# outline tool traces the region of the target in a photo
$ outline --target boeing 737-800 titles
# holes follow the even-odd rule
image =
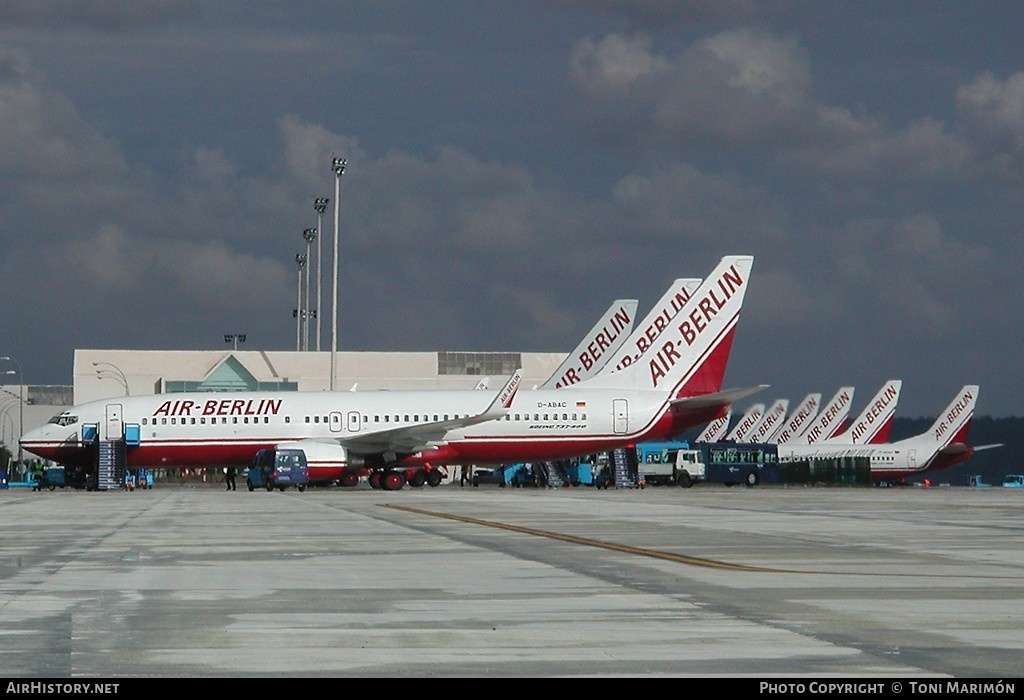
[[[382,488],[397,489],[432,464],[494,464],[565,459],[605,451],[636,442],[666,439],[721,416],[732,402],[761,390],[764,386],[722,391],[722,384],[754,257],[726,256],[686,302],[640,360],[615,372],[609,365],[589,380],[556,389],[522,389],[517,371],[498,392],[456,390],[307,392],[180,393],[106,399],[73,407],[20,439],[22,448],[34,454],[64,465],[97,465],[97,441],[89,439],[84,428],[91,426],[100,441],[124,441],[127,425],[139,438],[124,446],[124,467],[246,466],[259,449],[291,447],[333,456],[332,465],[310,475],[311,480],[335,480],[346,474],[365,473]]]

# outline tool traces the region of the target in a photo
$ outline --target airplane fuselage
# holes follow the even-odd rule
[[[125,466],[157,468],[238,466],[248,464],[256,451],[283,443],[307,441],[346,445],[349,454],[374,455],[373,435],[478,414],[488,405],[488,392],[459,391],[385,392],[286,392],[165,394],[107,399],[78,406],[22,438],[23,448],[60,464],[88,466],[95,457],[91,442],[83,436],[83,428],[93,426],[104,439],[107,424],[113,421],[114,439],[122,438],[121,425],[138,426],[138,444],[127,445]],[[393,463],[408,466],[419,464],[502,463],[571,457],[602,451],[630,439],[649,440],[680,433],[705,417],[696,413],[677,413],[669,409],[663,392],[591,389],[587,390],[520,390],[504,417],[452,430],[428,448],[393,455]],[[347,466],[333,459],[335,469]]]

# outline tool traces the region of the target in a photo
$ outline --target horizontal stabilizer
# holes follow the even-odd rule
[[[973,448],[975,452],[988,449],[1003,447],[1006,445],[1002,443],[996,443],[994,444],[989,444],[980,446],[976,446]]]
[[[689,409],[698,409],[731,404],[768,388],[770,385],[765,384],[754,387],[738,388],[697,396],[674,399],[670,402],[673,407],[681,407]]]

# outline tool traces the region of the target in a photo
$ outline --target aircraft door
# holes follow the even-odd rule
[[[122,412],[123,408],[121,404],[108,404],[105,408],[105,420],[103,426],[103,433],[99,438],[104,441],[117,440],[124,438],[124,425]]]
[[[613,399],[613,431],[617,434],[625,434],[628,430],[628,401],[624,399]]]
[[[350,411],[348,414],[348,431],[354,433],[360,431],[361,425],[361,413],[354,411]]]
[[[911,469],[917,469],[916,452],[916,448],[912,448],[908,450],[908,464]]]
[[[342,413],[334,411],[330,413],[328,418],[329,422],[329,428],[331,432],[341,432],[343,424],[342,419]]]

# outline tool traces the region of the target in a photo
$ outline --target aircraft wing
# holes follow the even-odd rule
[[[339,443],[351,451],[358,454],[393,453],[411,453],[461,438],[457,435],[452,435],[452,431],[504,417],[510,407],[521,382],[521,368],[512,375],[485,410],[477,414],[453,419],[416,424],[349,436],[338,439]]]

